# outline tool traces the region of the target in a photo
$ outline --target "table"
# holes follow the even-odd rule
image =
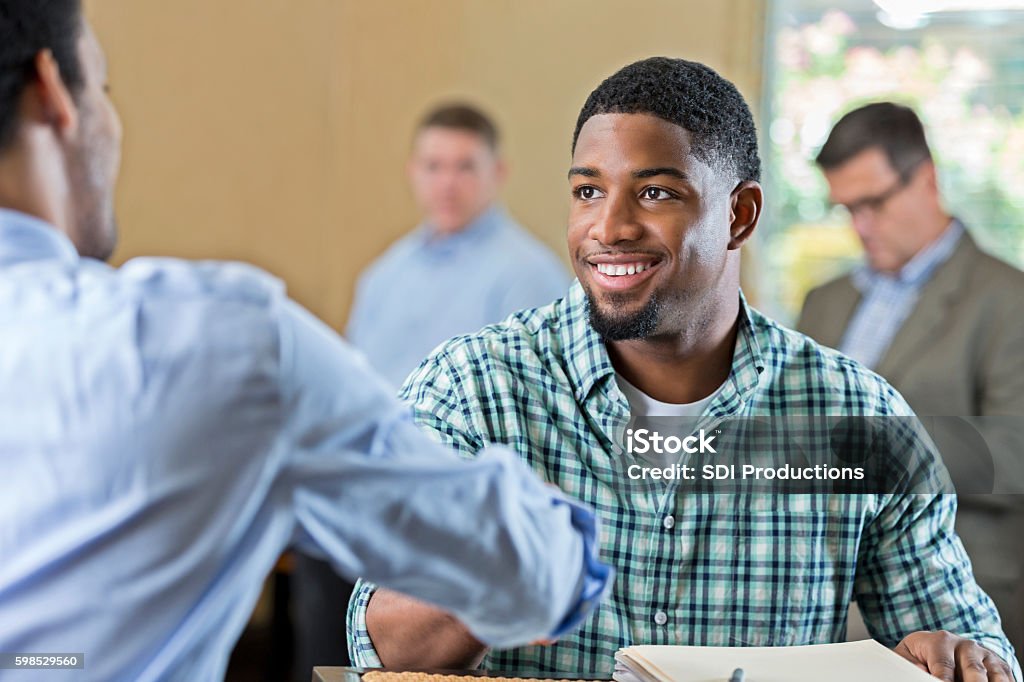
[[[588,682],[607,682],[607,678],[593,675],[554,674],[536,675],[522,675],[512,672],[477,670],[450,670],[438,669],[396,670],[386,669],[378,669],[387,672],[422,672],[427,673],[478,677],[483,678],[480,682],[486,682],[486,678],[493,677],[540,677],[547,679]],[[362,673],[377,669],[370,669],[354,667],[313,667],[312,682],[361,682]]]

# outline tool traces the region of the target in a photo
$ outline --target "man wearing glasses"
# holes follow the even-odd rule
[[[800,331],[860,361],[886,378],[921,416],[1022,416],[1024,407],[1024,273],[981,251],[962,223],[944,210],[934,165],[921,122],[911,108],[885,102],[866,105],[843,116],[835,126],[816,159],[828,182],[831,202],[846,207],[865,250],[866,262],[850,273],[809,292],[797,326]],[[1019,539],[1024,526],[1019,495],[961,495],[957,529],[972,559],[976,579],[997,604],[1007,634],[1019,651],[1024,642],[1024,570]],[[1023,458],[1019,447],[1002,448]]]

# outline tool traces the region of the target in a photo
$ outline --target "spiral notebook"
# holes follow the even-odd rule
[[[936,682],[934,678],[874,640],[854,642],[788,647],[708,647],[686,646],[631,646],[617,651],[614,679],[618,682],[727,682],[735,668],[743,668],[746,682],[862,682],[866,680],[884,680],[888,682]]]

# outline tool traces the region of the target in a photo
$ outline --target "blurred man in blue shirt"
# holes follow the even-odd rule
[[[603,591],[609,572],[594,557],[594,521],[590,512],[537,480],[509,453],[496,448],[479,462],[464,462],[419,432],[387,386],[337,336],[285,296],[280,282],[248,266],[139,258],[116,270],[103,263],[116,245],[112,195],[119,165],[121,128],[107,92],[105,59],[75,0],[0,0],[0,472],[0,652],[7,654],[82,653],[89,680],[208,680],[222,677],[231,650],[277,557],[289,544],[318,552],[349,576],[363,574],[447,609],[469,624],[476,637],[502,647],[564,632],[579,622]]]
[[[567,271],[550,250],[511,219],[495,201],[507,173],[499,151],[499,135],[493,122],[476,108],[462,103],[438,106],[421,121],[414,138],[408,173],[413,194],[424,216],[422,225],[390,247],[360,278],[346,336],[397,387],[437,345],[455,335],[473,332],[488,324],[498,322],[519,309],[539,306],[565,294],[569,283]]]
[[[436,346],[454,336],[471,332],[500,321],[517,310],[537,306],[564,295],[570,280],[554,253],[521,227],[496,202],[507,171],[499,150],[499,133],[491,119],[472,105],[453,103],[441,105],[428,113],[417,126],[407,171],[414,198],[424,217],[419,227],[393,245],[361,275],[345,335],[396,388]],[[295,566],[295,624],[299,633],[298,657],[302,661],[317,660],[346,665],[344,614],[334,604],[347,603],[352,587],[322,561],[299,554]]]

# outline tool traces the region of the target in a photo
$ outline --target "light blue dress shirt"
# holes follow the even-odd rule
[[[391,246],[360,278],[345,337],[368,356],[369,363],[397,387],[437,345],[454,336],[474,332],[488,324],[497,323],[517,310],[545,305],[566,294],[570,280],[564,266],[548,248],[512,220],[502,209],[493,206],[460,232],[440,238],[429,225],[423,225]]]
[[[839,350],[870,368],[876,368],[891,345],[901,327],[913,310],[919,298],[921,290],[930,279],[935,270],[949,258],[955,250],[964,231],[962,224],[955,218],[940,237],[919,252],[894,275],[876,271],[865,264],[852,273],[853,284],[861,292],[861,298],[839,346]]]
[[[69,239],[38,219],[0,209],[0,652],[85,653],[85,671],[2,673],[0,679],[207,680],[222,679],[230,651],[252,611],[263,581],[283,549],[292,544],[330,559],[347,576],[363,575],[451,610],[484,642],[503,647],[574,627],[599,597],[610,575],[595,557],[594,519],[588,511],[540,482],[509,452],[496,447],[473,463],[459,459],[416,429],[392,392],[337,336],[285,296],[280,283],[260,271],[240,264],[190,263],[168,259],[138,259],[118,269],[78,256]]]

